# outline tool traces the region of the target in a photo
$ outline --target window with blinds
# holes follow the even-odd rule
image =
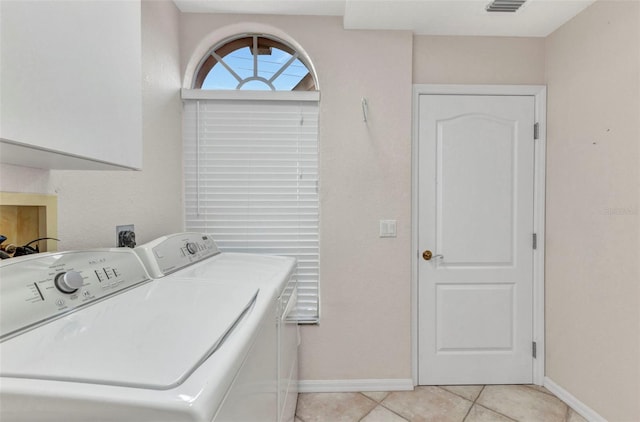
[[[313,323],[318,321],[319,241],[318,152],[318,93],[288,93],[276,96],[277,100],[255,99],[250,95],[243,95],[244,99],[204,99],[211,94],[198,93],[189,98],[189,89],[183,92],[184,106],[183,120],[184,142],[185,222],[186,230],[207,233],[213,237],[221,250],[227,252],[245,252],[292,256],[297,258],[298,302],[297,317],[300,322]]]

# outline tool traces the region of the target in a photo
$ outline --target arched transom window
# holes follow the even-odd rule
[[[196,73],[193,88],[200,89],[225,90],[261,90],[284,91],[312,91],[317,89],[312,73],[299,53],[293,48],[282,41],[264,35],[250,34],[227,40],[215,46],[202,61]]]

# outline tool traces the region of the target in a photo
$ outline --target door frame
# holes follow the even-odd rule
[[[545,371],[544,266],[545,247],[545,190],[546,168],[546,86],[542,85],[456,85],[414,84],[412,102],[412,205],[411,232],[412,236],[411,271],[411,319],[412,377],[414,386],[418,384],[418,266],[420,255],[418,243],[418,203],[419,163],[418,159],[419,141],[418,137],[419,121],[419,95],[478,95],[533,96],[535,100],[535,120],[538,124],[538,137],[535,141],[534,158],[534,232],[537,236],[537,246],[533,255],[533,339],[536,343],[536,357],[533,361],[533,383],[543,386]]]

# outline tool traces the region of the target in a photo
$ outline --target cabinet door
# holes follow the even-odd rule
[[[141,111],[141,11],[139,1],[2,1],[0,5],[0,45],[2,66],[0,112],[1,121],[0,136],[6,144],[34,147],[35,151],[59,153],[63,156],[84,158],[97,163],[109,163],[128,168],[140,168],[142,160]],[[12,157],[5,157],[4,145],[2,162],[8,162]],[[29,160],[29,154],[23,154],[23,160]]]

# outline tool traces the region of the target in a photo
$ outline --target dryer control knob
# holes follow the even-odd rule
[[[197,247],[196,243],[190,242],[186,244],[187,251],[192,255],[196,253],[197,251]]]
[[[83,285],[84,280],[79,272],[75,271],[69,271],[58,274],[55,278],[55,285],[61,292],[70,294],[74,292]]]

